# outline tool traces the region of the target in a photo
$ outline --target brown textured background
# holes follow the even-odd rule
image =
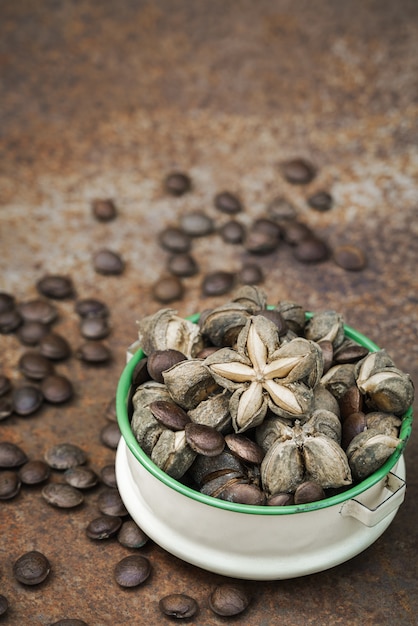
[[[56,368],[73,378],[77,396],[67,407],[47,407],[31,418],[12,417],[0,424],[0,438],[20,444],[31,458],[40,458],[49,445],[67,440],[86,448],[91,466],[97,470],[113,460],[113,452],[100,444],[100,429],[107,423],[103,411],[114,394],[126,346],[136,338],[135,319],[160,308],[151,298],[151,285],[165,269],[165,256],[154,241],[158,232],[184,212],[202,208],[222,222],[213,205],[213,196],[224,188],[239,193],[244,202],[246,223],[263,213],[269,200],[281,193],[294,203],[303,219],[333,246],[350,241],[367,250],[368,267],[360,273],[345,272],[331,261],[310,267],[296,263],[286,247],[263,259],[269,300],[294,299],[313,311],[331,307],[343,312],[346,321],[387,349],[398,365],[418,381],[418,124],[418,5],[414,0],[318,1],[167,1],[1,1],[0,8],[0,289],[12,292],[20,302],[36,296],[35,281],[48,272],[71,274],[79,297],[96,296],[111,306],[113,363],[108,368],[87,368],[73,358]],[[98,489],[89,494],[82,508],[71,512],[53,510],[41,498],[39,488],[23,490],[16,499],[0,504],[0,592],[9,598],[10,610],[1,622],[8,625],[45,625],[65,616],[82,618],[91,626],[161,624],[158,601],[166,592],[187,591],[200,602],[200,615],[192,622],[203,626],[227,621],[212,614],[206,602],[212,587],[226,579],[183,563],[152,544],[142,550],[153,563],[153,579],[134,591],[120,590],[113,579],[113,565],[129,552],[114,541],[97,544],[86,539],[85,526],[97,513]],[[406,450],[408,495],[391,526],[373,546],[347,563],[326,572],[289,581],[243,583],[253,597],[250,609],[233,623],[266,625],[373,624],[415,625],[418,612],[417,558],[418,442],[415,431]],[[46,553],[52,564],[52,575],[42,586],[26,589],[13,580],[12,565],[19,555],[32,548]],[[243,252],[213,236],[194,245],[203,271],[241,267]],[[318,168],[318,175],[308,187],[293,187],[284,182],[278,168],[282,160],[295,156],[308,157]],[[122,277],[101,277],[93,272],[91,256],[101,246],[122,252],[128,266]],[[164,176],[174,168],[190,173],[194,191],[180,199],[168,198],[161,187]],[[199,276],[187,280],[187,297],[174,305],[183,315],[226,300],[201,297]],[[18,380],[16,364],[23,349],[13,335],[0,337],[2,372]],[[90,202],[95,197],[113,197],[120,211],[117,221],[101,225],[91,217]],[[62,315],[55,329],[66,334],[75,349],[80,341],[73,301],[57,303]],[[335,207],[324,215],[307,208],[306,196],[320,188],[331,191]]]

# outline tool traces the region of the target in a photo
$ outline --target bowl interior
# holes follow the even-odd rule
[[[397,462],[402,453],[411,433],[413,416],[412,406],[410,407],[403,417],[399,436],[400,442],[394,452],[378,470],[361,482],[350,488],[338,494],[316,502],[304,504],[281,506],[261,506],[232,503],[210,496],[201,493],[172,478],[157,466],[143,450],[137,441],[131,429],[128,409],[133,371],[138,362],[145,356],[142,350],[138,350],[125,367],[120,378],[117,389],[116,400],[117,417],[121,433],[129,449],[140,464],[152,475],[160,481],[177,492],[202,503],[222,509],[248,514],[269,515],[283,515],[316,510],[340,504],[362,493],[384,478]],[[345,325],[345,333],[348,338],[352,339],[372,352],[378,351],[379,347],[368,338],[349,326]],[[187,318],[196,324],[199,318],[199,313]],[[313,315],[308,313],[307,318]]]

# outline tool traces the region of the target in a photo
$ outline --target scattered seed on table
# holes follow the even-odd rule
[[[122,274],[125,268],[125,263],[120,254],[114,251],[107,249],[102,249],[95,254],[93,258],[93,266],[96,272],[103,275],[118,275]]]
[[[110,324],[108,318],[100,315],[98,316],[87,316],[82,318],[80,324],[80,332],[83,337],[88,340],[99,340],[103,339],[109,335],[111,331]]]
[[[186,213],[180,217],[180,226],[181,230],[191,237],[200,237],[211,234],[214,230],[214,222],[211,217],[200,211],[194,211],[196,212]]]
[[[79,446],[69,443],[60,443],[49,448],[45,453],[45,460],[50,467],[54,469],[65,470],[69,468],[84,464],[87,459],[85,452]]]
[[[0,314],[0,333],[4,334],[8,334],[13,332],[18,329],[22,322],[22,317],[16,309],[12,309],[11,311],[6,311]]]
[[[37,411],[42,405],[44,401],[44,397],[42,391],[36,386],[28,384],[23,384],[14,389],[12,393],[12,405],[15,413],[20,416],[26,416],[31,415]]]
[[[13,566],[13,572],[16,580],[26,585],[36,585],[42,582],[46,579],[50,572],[51,567],[48,559],[45,555],[38,551],[29,551],[17,559]]]
[[[100,439],[103,444],[108,447],[115,450],[118,446],[121,434],[118,423],[113,421],[107,423],[102,429],[100,433]]]
[[[88,364],[97,365],[109,362],[111,360],[112,354],[110,348],[100,341],[88,340],[78,347],[75,353],[75,356],[82,361]]]
[[[316,174],[316,171],[311,162],[301,158],[298,158],[289,160],[282,164],[281,170],[284,177],[290,184],[306,184],[312,181]]]
[[[16,305],[16,301],[14,296],[4,291],[0,292],[0,313],[6,313],[4,312],[10,311],[14,309]]]
[[[11,399],[7,397],[1,397],[0,400],[0,421],[1,421],[9,417],[13,414],[13,407]]]
[[[117,486],[115,467],[114,464],[110,464],[103,467],[100,472],[100,477],[102,481],[105,485],[109,487],[116,488]]]
[[[38,344],[40,354],[49,359],[54,360],[63,360],[67,358],[71,355],[71,348],[66,338],[59,334],[54,332],[50,332],[41,338]]]
[[[17,330],[16,335],[19,340],[23,345],[32,346],[37,345],[42,338],[50,332],[49,325],[46,324],[39,321],[33,320],[35,321],[24,321],[21,326]]]
[[[115,219],[117,215],[117,210],[114,201],[110,199],[95,199],[92,203],[92,213],[94,218],[101,222],[107,222]]]
[[[0,594],[0,616],[4,615],[7,612],[9,605],[7,598],[4,595]]]
[[[12,388],[12,385],[10,380],[7,376],[3,375],[0,375],[0,396],[2,396],[9,392]]]
[[[342,245],[335,248],[333,252],[333,257],[338,266],[350,271],[359,271],[365,268],[367,261],[364,251],[358,247],[353,245]]]
[[[233,273],[225,271],[214,271],[216,272],[207,273],[203,278],[201,290],[204,296],[217,296],[226,294],[232,289],[235,283],[235,276]]]
[[[320,191],[310,196],[307,201],[309,206],[315,210],[323,212],[327,211],[331,209],[333,204],[333,198],[328,192],[324,191]]]
[[[190,236],[178,227],[168,227],[159,233],[158,239],[160,246],[167,251],[174,253],[186,253],[190,251],[192,243]]]
[[[110,488],[108,487],[101,492],[98,499],[98,506],[99,510],[102,514],[123,517],[129,514],[121,498],[117,488]]]
[[[241,201],[238,196],[228,191],[224,191],[217,194],[214,199],[214,204],[217,209],[222,212],[228,214],[235,214],[240,212],[243,208]]]
[[[167,271],[177,276],[182,277],[189,277],[194,275],[198,273],[199,267],[196,261],[192,255],[188,253],[177,253],[170,256],[167,261]]]
[[[114,571],[115,579],[118,584],[123,587],[135,587],[145,582],[151,574],[151,563],[146,557],[138,555],[131,555],[124,558],[116,564]]]
[[[269,203],[267,207],[267,213],[271,219],[276,220],[281,222],[282,220],[286,221],[295,219],[297,214],[295,207],[287,200],[281,196],[278,196]]]
[[[80,491],[68,484],[56,483],[48,483],[42,490],[42,495],[47,503],[58,508],[73,508],[78,506],[83,503],[84,497]]]
[[[12,468],[19,467],[25,463],[28,459],[26,453],[17,445],[12,442],[2,441],[0,444],[0,468]]]
[[[84,298],[76,301],[75,306],[75,312],[81,317],[108,317],[110,313],[109,309],[105,303],[99,300],[92,298]]]
[[[98,477],[96,473],[91,468],[80,465],[65,470],[64,475],[64,479],[66,483],[78,489],[88,489],[94,486],[98,483]]]
[[[52,624],[50,625],[53,626],[89,626],[87,622],[84,621],[79,619],[69,618],[62,618],[64,619],[60,619]]]
[[[262,269],[258,265],[250,263],[245,263],[242,267],[238,274],[238,280],[241,284],[252,285],[256,285],[261,283],[264,281],[264,277]]]
[[[17,472],[10,470],[4,470],[0,472],[0,500],[4,500],[11,499],[16,496],[19,492],[21,487],[21,482],[18,476]]]
[[[73,395],[73,386],[70,380],[63,375],[53,374],[43,379],[41,383],[41,390],[45,399],[49,402],[55,404],[63,403],[69,401]]]
[[[182,298],[184,294],[184,287],[178,276],[169,276],[160,278],[153,286],[152,293],[154,299],[162,303],[168,303]]]
[[[230,244],[240,244],[244,241],[246,233],[246,229],[241,223],[236,220],[231,220],[223,224],[219,229],[219,233],[224,242]]]
[[[41,483],[45,481],[49,478],[50,474],[50,469],[47,463],[41,460],[34,459],[36,460],[29,460],[19,469],[18,473],[19,477],[23,484],[28,485],[33,485]]]
[[[330,255],[329,249],[325,242],[315,236],[310,236],[299,242],[293,249],[294,256],[299,261],[305,263],[316,263],[324,261],[328,259]]]
[[[102,515],[90,521],[86,529],[86,533],[89,538],[95,540],[102,540],[110,538],[117,534],[122,524],[122,519],[117,516]]]
[[[70,277],[61,275],[46,275],[36,282],[36,287],[40,294],[53,299],[62,299],[74,296],[74,288],[72,280]]]
[[[54,370],[54,366],[48,358],[37,352],[31,351],[27,351],[22,354],[18,363],[18,370],[26,377],[35,380],[41,380],[53,374]]]
[[[195,599],[186,594],[174,593],[165,596],[159,600],[159,607],[163,614],[167,615],[167,616],[179,619],[185,619],[195,616],[198,610],[198,604]]]
[[[191,190],[191,181],[190,177],[186,173],[180,172],[172,172],[165,177],[164,186],[165,190],[172,195],[176,196],[180,196]]]
[[[125,520],[122,524],[118,533],[117,538],[120,544],[128,548],[137,549],[143,547],[149,540],[149,538],[136,523],[132,520]]]
[[[53,304],[43,299],[37,298],[19,304],[17,308],[24,321],[36,321],[45,324],[50,324],[55,321],[58,316],[58,310]]]
[[[249,599],[245,591],[241,586],[225,583],[216,587],[209,597],[209,606],[214,613],[221,616],[233,616],[241,613],[249,606]]]

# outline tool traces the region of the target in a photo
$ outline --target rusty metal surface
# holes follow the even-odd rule
[[[247,222],[263,213],[269,200],[281,193],[294,203],[303,219],[334,246],[349,241],[367,250],[368,267],[360,273],[346,272],[331,262],[309,266],[298,264],[285,246],[262,260],[266,274],[265,287],[271,302],[292,298],[313,311],[331,307],[342,312],[346,321],[387,349],[398,365],[418,380],[417,180],[418,166],[418,4],[412,0],[297,3],[286,1],[185,2],[161,0],[154,2],[45,2],[3,0],[0,5],[0,265],[1,287],[21,301],[36,297],[35,282],[47,272],[71,274],[79,297],[96,296],[110,305],[113,329],[108,341],[115,356],[110,367],[88,368],[73,357],[56,368],[72,377],[77,395],[67,406],[47,406],[31,418],[12,417],[0,423],[0,438],[20,444],[31,458],[40,458],[51,444],[69,440],[87,450],[90,464],[96,470],[113,461],[113,451],[101,445],[100,430],[106,424],[105,409],[114,394],[128,344],[135,340],[135,319],[160,308],[151,298],[151,284],[164,272],[166,259],[154,239],[163,226],[174,223],[182,212],[202,208],[218,219],[212,197],[224,188],[241,194]],[[151,580],[134,591],[120,590],[113,578],[113,565],[129,552],[115,541],[95,543],[85,537],[85,527],[97,513],[98,488],[89,493],[83,506],[71,512],[53,509],[41,499],[39,488],[24,488],[16,499],[0,503],[0,592],[9,599],[10,609],[0,621],[8,625],[46,625],[66,616],[85,620],[90,626],[162,623],[157,601],[166,593],[185,590],[199,600],[200,614],[192,623],[204,625],[225,623],[208,609],[208,594],[224,578],[185,564],[153,544],[142,549],[154,566]],[[243,583],[253,598],[249,610],[233,623],[266,625],[347,624],[415,624],[418,611],[417,559],[418,439],[415,430],[406,450],[408,494],[393,523],[376,543],[351,561],[322,573],[288,581]],[[31,548],[44,552],[53,564],[50,578],[39,587],[25,588],[13,579],[13,562]],[[244,254],[213,236],[194,244],[203,271],[239,267]],[[279,172],[279,162],[295,155],[311,159],[319,174],[309,186],[295,187],[285,183]],[[127,266],[122,277],[103,277],[93,272],[92,254],[103,246],[123,253]],[[189,314],[225,300],[201,297],[200,276],[187,279],[187,296],[175,306],[181,314]],[[179,199],[168,198],[161,187],[164,176],[173,169],[188,171],[193,181],[193,192]],[[18,381],[17,362],[23,349],[14,335],[0,335],[2,372]],[[61,316],[55,330],[65,333],[75,350],[81,340],[73,300],[57,303]],[[92,219],[90,201],[97,197],[113,197],[120,211],[116,221],[103,224]],[[325,214],[307,208],[306,197],[319,188],[331,191],[336,206]]]

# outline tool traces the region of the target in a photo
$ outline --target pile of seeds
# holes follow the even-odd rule
[[[239,289],[231,300],[215,308],[204,311],[198,325],[180,318],[170,309],[163,309],[138,322],[139,342],[145,354],[133,373],[131,429],[143,450],[166,473],[207,495],[242,504],[299,504],[319,500],[344,490],[378,470],[400,444],[399,432],[403,416],[413,402],[414,388],[409,375],[398,369],[386,351],[371,352],[346,336],[343,317],[335,311],[323,311],[309,316],[301,305],[283,300],[269,309],[266,294],[257,287],[247,286]]]
[[[203,211],[183,212],[178,222],[162,229],[157,240],[162,249],[168,253],[166,267],[167,273],[153,285],[153,296],[158,302],[165,303],[181,299],[185,294],[185,279],[198,274],[202,269],[193,254],[193,241],[201,237],[218,235],[226,245],[233,245],[254,257],[254,261],[244,261],[238,274],[225,270],[203,272],[201,288],[203,296],[217,296],[229,293],[240,284],[261,284],[265,277],[261,257],[272,254],[283,246],[290,246],[297,262],[313,264],[331,259],[339,266],[350,271],[362,270],[367,264],[365,252],[355,245],[347,244],[337,246],[334,250],[305,222],[299,219],[295,208],[284,196],[276,197],[268,205],[264,214],[259,216],[247,227],[240,217],[244,211],[244,204],[237,195],[229,191],[223,191],[215,195],[213,203],[220,216],[219,222]],[[304,185],[312,181],[316,174],[316,170],[311,163],[301,159],[297,159],[283,163],[282,174],[288,183]],[[166,192],[177,197],[193,191],[192,179],[185,173],[176,172],[166,176],[165,185]],[[317,211],[329,211],[333,205],[333,198],[328,191],[319,191],[307,198],[307,205]]]

